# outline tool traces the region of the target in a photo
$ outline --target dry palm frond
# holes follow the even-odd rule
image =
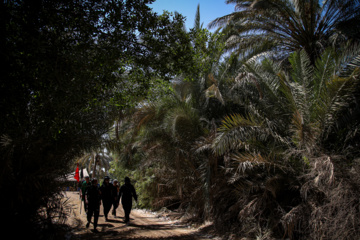
[[[252,138],[251,136],[261,136],[263,133],[260,128],[261,128],[261,123],[257,123],[255,119],[250,115],[247,118],[242,116],[239,114],[235,114],[230,116],[226,116],[222,123],[221,127],[218,129],[218,133],[213,143],[213,148],[215,153],[222,156],[226,152],[230,150],[236,150],[246,146],[248,144],[245,142]]]
[[[210,97],[211,98],[213,97],[220,101],[222,105],[225,105],[225,101],[224,101],[221,93],[219,87],[218,81],[214,78],[213,74],[209,74],[207,79],[211,82],[211,86],[209,87],[205,90],[205,96],[207,100],[207,104]]]
[[[255,198],[244,206],[241,211],[240,211],[238,216],[240,220],[246,219],[249,215],[253,215],[254,211],[258,208],[257,204],[259,199]]]
[[[231,159],[237,163],[238,163],[236,174],[238,174],[246,172],[247,170],[251,170],[254,166],[258,164],[262,164],[267,162],[268,161],[259,154],[245,153],[235,153],[231,155]]]
[[[334,176],[334,166],[329,156],[323,156],[312,160],[312,166],[311,172],[307,175],[311,180],[304,183],[300,191],[302,196],[304,200],[309,201],[313,201],[320,202],[324,201],[324,196],[325,198],[326,193],[331,185],[334,184],[335,179]]]
[[[317,174],[315,178],[314,177],[314,182],[315,186],[318,186],[321,182],[321,184],[325,184],[330,185],[334,183],[334,166],[329,156],[325,156],[315,160],[313,171],[315,171]]]
[[[290,210],[289,212],[282,216],[281,220],[280,220],[282,225],[284,229],[284,236],[287,236],[291,238],[291,240],[298,225],[299,227],[299,222],[303,220],[302,217],[302,216],[306,210],[305,208],[307,208],[310,206],[298,205]]]
[[[156,117],[156,108],[153,104],[149,104],[149,105],[144,106],[136,111],[134,115],[133,113],[133,120],[136,125],[137,129],[139,130],[142,126],[146,124],[150,121]]]
[[[6,176],[5,175],[10,173],[11,172],[10,169],[12,168],[11,159],[11,155],[13,155],[14,151],[14,145],[13,141],[9,136],[4,134],[0,138],[0,149],[2,153],[1,169],[0,171],[2,176]]]
[[[3,148],[7,147],[11,145],[13,141],[12,140],[8,135],[4,134],[0,137],[0,144],[1,144]]]
[[[358,195],[346,184],[339,183],[336,187],[329,189],[327,196],[327,200],[325,204],[319,206],[312,212],[310,222],[316,239],[322,238],[333,239],[358,239],[360,236],[358,229],[360,222],[358,218],[360,205]]]
[[[223,105],[225,105],[225,103],[223,99],[222,95],[218,87],[215,84],[211,85],[207,90],[206,88],[205,95],[207,99],[208,99],[212,97],[213,97],[219,100],[222,104]]]

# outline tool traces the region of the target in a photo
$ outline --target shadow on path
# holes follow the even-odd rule
[[[139,224],[133,223],[129,225],[122,224],[116,226],[106,223],[108,224],[98,224],[98,232],[94,232],[93,230],[89,230],[76,235],[71,239],[100,239],[115,240],[117,239],[126,240],[130,239],[135,240],[154,240],[158,239],[171,240],[181,240],[179,239],[188,240],[197,240],[202,239],[199,233],[184,234],[168,236],[162,236],[161,232],[157,237],[157,232],[167,231],[171,232],[172,230],[185,229],[188,227],[184,226],[176,226],[169,224]],[[139,236],[136,234],[140,232],[143,233]]]
[[[87,221],[85,212],[79,213],[79,205],[73,205],[72,216],[70,223],[74,226],[70,239],[73,240],[97,239],[112,240],[125,240],[129,239],[136,240],[155,240],[159,239],[170,240],[207,240],[212,239],[211,237],[207,238],[208,232],[206,231],[192,229],[184,225],[179,222],[169,221],[147,213],[146,212],[134,210],[130,219],[131,220],[129,225],[125,224],[124,219],[124,214],[122,208],[118,208],[116,212],[116,216],[109,216],[108,221],[105,221],[102,207],[100,210],[99,220],[98,222],[97,231],[93,231],[93,219],[88,229],[85,225]],[[78,202],[78,194],[74,193],[69,195],[73,202]]]

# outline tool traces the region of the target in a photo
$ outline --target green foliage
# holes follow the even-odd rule
[[[227,48],[243,61],[246,61],[252,58],[261,59],[265,57],[277,60],[285,61],[292,52],[302,50],[302,49],[308,54],[311,64],[314,64],[316,60],[326,48],[333,46],[339,47],[343,43],[349,40],[359,41],[359,32],[355,22],[359,19],[360,6],[359,1],[347,0],[342,1],[334,0],[323,1],[313,0],[300,1],[290,0],[239,0],[235,1],[229,0],[227,4],[235,4],[236,11],[232,13],[216,19],[210,24],[211,28],[217,26],[222,28],[227,42]],[[350,27],[346,24],[350,23],[354,23],[354,27]]]
[[[203,164],[192,154],[195,141],[209,130],[204,126],[202,117],[208,106],[214,106],[212,100],[220,104],[225,104],[220,90],[221,82],[215,79],[214,75],[218,70],[218,64],[222,54],[224,43],[220,41],[222,35],[218,33],[211,33],[207,30],[200,27],[199,13],[196,26],[189,33],[191,43],[188,47],[192,49],[191,63],[189,68],[184,71],[168,85],[155,78],[148,99],[135,108],[131,115],[119,119],[119,129],[123,130],[111,139],[111,149],[119,154],[118,160],[119,164],[114,173],[118,175],[125,171],[136,168],[131,174],[136,175],[141,175],[144,182],[139,188],[147,188],[144,198],[144,206],[160,207],[165,206],[173,207],[180,206],[193,208],[197,205],[202,212],[205,206],[199,202],[188,201],[195,195],[210,195],[205,189],[196,189],[196,181],[209,181],[209,176],[201,176],[198,167]],[[214,117],[218,114],[215,107],[213,111]],[[201,166],[206,172],[209,167]]]
[[[112,152],[110,175],[122,183],[125,176],[130,177],[139,195],[138,207],[155,209],[165,207],[186,211],[194,218],[214,220],[216,227],[230,230],[234,227],[246,236],[253,238],[264,232],[266,236],[300,239],[308,238],[314,232],[319,239],[342,233],[348,238],[356,235],[358,207],[356,184],[360,182],[355,158],[359,158],[359,73],[360,65],[359,48],[353,43],[359,40],[359,32],[345,25],[358,19],[359,1],[300,1],[282,0],[242,1],[230,0],[226,3],[236,3],[239,11],[215,20],[214,24],[224,24],[222,31],[210,32],[200,24],[200,7],[196,8],[195,27],[188,33],[184,30],[183,16],[166,12],[160,15],[154,14],[146,4],[153,1],[104,1],[100,2],[78,1],[4,2],[4,24],[1,52],[5,59],[0,105],[5,120],[0,124],[1,164],[0,190],[15,198],[8,199],[1,195],[1,209],[9,219],[9,226],[22,219],[30,229],[35,221],[51,225],[51,220],[39,216],[39,209],[53,210],[59,199],[56,179],[74,168],[72,164],[75,157],[85,152],[82,159],[94,169],[94,156],[106,148]],[[223,57],[225,48],[232,50],[235,54]],[[352,210],[348,218],[344,206]],[[345,220],[339,225],[336,217]],[[349,40],[348,45],[339,45]]]
[[[141,206],[176,208],[190,213],[194,220],[212,219],[218,230],[237,231],[250,238],[255,238],[265,232],[267,237],[301,239],[307,239],[315,233],[318,238],[336,233],[339,229],[352,235],[355,229],[350,220],[335,228],[336,216],[344,218],[346,211],[336,212],[348,199],[351,203],[351,219],[358,214],[354,200],[357,193],[345,179],[354,178],[354,182],[359,182],[348,166],[357,166],[354,159],[359,157],[358,145],[359,58],[359,48],[355,45],[340,45],[343,40],[334,38],[343,22],[357,16],[358,1],[345,1],[341,7],[339,1],[264,1],[226,1],[240,7],[239,11],[217,20],[228,25],[222,32],[211,33],[200,26],[200,17],[198,8],[194,27],[190,32],[190,47],[192,51],[192,65],[166,85],[156,78],[152,79],[154,93],[151,98],[142,101],[130,111],[122,114],[111,140],[111,149],[119,154],[114,174],[118,176],[127,174],[138,180],[137,189],[144,194]],[[335,25],[322,26],[328,19],[324,12],[340,11],[332,20]],[[222,57],[225,44],[223,36],[227,37],[228,49],[237,50],[236,55]],[[335,180],[337,176],[341,179],[340,184]],[[346,35],[344,40],[349,40],[351,35]],[[346,187],[341,191],[341,183]],[[319,210],[327,209],[326,213]]]
[[[10,227],[20,224],[30,230],[29,235],[42,232],[31,228],[45,228],[52,224],[51,218],[43,219],[36,210],[48,207],[48,199],[59,191],[57,180],[76,167],[71,162],[84,151],[90,151],[100,146],[104,135],[111,127],[119,109],[134,105],[137,100],[145,97],[153,76],[166,77],[181,71],[184,62],[191,64],[186,57],[189,49],[181,47],[188,41],[188,37],[180,28],[183,24],[183,18],[179,15],[174,18],[167,14],[160,16],[152,12],[148,5],[153,0],[131,1],[42,1],[6,1],[1,3],[1,55],[5,61],[1,71],[2,79],[0,86],[0,108],[3,118],[0,125],[1,150],[1,168],[0,190],[9,194],[1,197],[1,209]],[[157,57],[166,56],[166,61],[152,61]],[[151,45],[147,45],[142,41],[151,39]]]
[[[156,177],[154,173],[157,170],[152,167],[140,170],[138,169],[127,168],[124,164],[115,159],[115,160],[112,164],[112,170],[111,174],[114,179],[118,179],[122,185],[124,183],[123,181],[125,177],[129,177],[136,190],[138,197],[137,207],[140,208],[151,209],[155,208],[155,198],[153,194],[157,192],[157,181]]]
[[[194,63],[191,69],[191,72],[189,72],[184,76],[186,80],[195,80],[199,78],[206,78],[209,74],[217,72],[217,66],[223,54],[223,51],[225,47],[225,43],[219,39],[222,39],[222,34],[218,32],[211,33],[210,31],[204,28],[197,28],[195,27],[190,30],[191,41],[194,53],[193,58]]]
[[[166,207],[187,211],[195,220],[213,219],[218,230],[237,230],[249,237],[256,237],[255,228],[274,237],[307,238],[314,230],[308,221],[321,222],[321,215],[312,214],[317,211],[308,207],[331,208],[334,216],[344,216],[334,211],[340,203],[323,204],[334,199],[327,193],[335,194],[326,184],[334,182],[334,166],[331,160],[322,161],[329,155],[338,154],[351,163],[354,156],[359,156],[359,152],[346,144],[358,145],[358,110],[355,106],[358,101],[359,79],[359,51],[357,47],[341,52],[328,47],[314,62],[305,50],[291,53],[286,66],[273,59],[265,58],[253,58],[241,65],[234,57],[224,58],[233,62],[222,61],[221,54],[222,48],[221,35],[212,35],[200,28],[194,28],[191,32],[194,66],[189,74],[183,74],[170,82],[171,90],[142,102],[119,120],[117,134],[112,137],[111,148],[119,154],[118,163],[114,175],[130,174],[137,182],[137,189],[144,194],[140,206],[153,208]],[[161,84],[158,88],[154,80],[156,94],[168,89]],[[350,174],[349,169],[339,168],[338,174]],[[341,198],[341,204],[347,199],[354,200],[343,192],[347,197]],[[344,228],[354,230],[349,221]],[[359,213],[355,209],[352,217]]]
[[[164,13],[157,17],[154,28],[149,28],[145,33],[140,35],[140,43],[148,51],[142,56],[140,56],[138,62],[141,65],[150,66],[144,69],[146,71],[160,76],[168,80],[177,75],[188,72],[193,64],[192,56],[193,52],[190,45],[190,37],[184,29],[184,17],[177,13],[174,14],[164,11]]]
[[[303,230],[308,221],[321,221],[321,216],[310,216],[305,210],[307,204],[314,204],[321,209],[328,206],[322,201],[331,201],[331,207],[340,208],[344,199],[337,199],[328,184],[333,181],[334,171],[341,175],[351,175],[348,168],[337,165],[338,169],[334,170],[335,158],[332,154],[337,154],[344,159],[352,159],[360,153],[352,147],[347,147],[340,141],[346,136],[354,136],[351,129],[357,129],[358,123],[355,117],[346,118],[350,128],[338,123],[340,117],[357,98],[359,76],[357,68],[358,64],[359,48],[341,53],[331,49],[325,50],[314,66],[310,64],[310,59],[304,51],[293,53],[289,59],[292,69],[288,72],[282,71],[276,63],[266,60],[261,62],[253,61],[244,65],[242,73],[238,75],[238,84],[233,87],[234,93],[242,95],[236,99],[246,107],[247,115],[233,114],[224,118],[212,145],[213,152],[232,159],[225,173],[232,174],[225,189],[236,189],[237,200],[227,195],[229,200],[222,200],[224,205],[236,210],[231,214],[222,214],[223,209],[214,209],[217,220],[232,222],[237,216],[244,222],[253,222],[271,229],[275,237],[279,230],[277,225],[280,220],[284,228],[282,231],[290,237],[306,238],[309,232]],[[326,228],[320,227],[324,232],[329,231],[337,232],[328,224]],[[241,225],[242,231],[247,232],[253,225]],[[341,226],[353,232],[350,222]],[[342,214],[333,212],[330,222]],[[293,183],[286,186],[279,184],[279,180]],[[315,191],[310,201],[307,195],[310,191]],[[307,179],[308,182],[297,182],[300,178]],[[351,215],[357,214],[357,210],[352,210]],[[269,209],[281,209],[280,213]],[[293,226],[294,221],[298,223],[300,227]],[[319,182],[322,177],[326,180],[320,184]],[[217,197],[216,201],[221,201],[222,197]],[[321,192],[317,192],[318,187],[322,188]],[[267,216],[262,219],[255,216]],[[339,143],[342,147],[334,148]],[[348,189],[340,194],[347,194]],[[345,197],[351,201],[351,196]],[[308,178],[310,171],[312,178]],[[355,143],[351,137],[350,142]]]

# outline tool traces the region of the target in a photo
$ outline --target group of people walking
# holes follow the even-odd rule
[[[125,215],[125,223],[129,223],[130,218],[130,214],[132,206],[132,197],[137,201],[137,195],[134,187],[131,183],[129,177],[124,177],[125,184],[120,187],[118,181],[114,180],[112,184],[110,181],[110,177],[106,176],[103,181],[102,185],[100,187],[96,178],[92,178],[91,182],[89,177],[85,177],[85,181],[82,183],[80,193],[82,199],[84,203],[84,208],[87,215],[87,222],[86,226],[88,229],[93,215],[94,217],[94,223],[93,221],[94,231],[96,231],[99,215],[101,202],[102,202],[105,221],[109,221],[108,219],[108,215],[112,207],[113,208],[112,213],[116,218],[116,210],[119,205],[121,198],[121,203],[123,207]]]

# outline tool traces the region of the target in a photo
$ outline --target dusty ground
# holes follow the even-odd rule
[[[107,239],[111,240],[118,239],[143,239],[147,240],[158,239],[172,239],[199,240],[218,239],[207,232],[207,226],[203,226],[199,228],[193,228],[186,225],[177,220],[172,220],[161,217],[157,214],[152,213],[137,209],[133,209],[130,216],[130,225],[126,225],[124,222],[124,214],[121,204],[117,209],[116,217],[109,213],[109,221],[105,223],[105,218],[101,207],[97,230],[100,231],[97,233],[93,232],[93,227],[92,223],[88,229],[85,226],[87,222],[84,210],[80,213],[80,201],[78,192],[66,192],[66,198],[71,207],[69,212],[70,216],[68,222],[74,229],[68,239]]]

